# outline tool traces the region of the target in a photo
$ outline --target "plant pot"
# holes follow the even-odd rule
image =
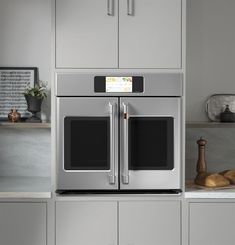
[[[32,113],[32,117],[29,118],[25,121],[30,122],[41,122],[41,119],[36,116],[36,113],[41,111],[41,106],[43,99],[44,98],[40,98],[33,96],[29,95],[25,95],[25,97],[27,104],[28,107],[27,110]]]

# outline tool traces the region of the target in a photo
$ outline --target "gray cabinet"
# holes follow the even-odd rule
[[[46,229],[47,225],[46,216],[46,203],[0,203],[0,244],[5,245],[46,245]]]
[[[75,245],[79,244],[86,245],[142,245],[144,244],[153,245],[159,244],[164,245],[180,245],[181,218],[180,217],[180,201],[122,201],[118,202],[106,201],[58,201],[56,204],[56,245]]]
[[[141,245],[145,244],[150,245],[154,245],[158,244],[165,245],[180,245],[181,218],[180,217],[180,202],[176,201],[142,201],[138,202],[120,202],[119,207],[119,245]]]
[[[117,1],[109,0],[56,0],[56,26],[55,30],[56,34],[56,68],[112,68],[117,67],[118,63],[118,12]]]
[[[98,0],[56,0],[56,23],[55,27],[56,37],[56,67],[59,68],[181,68],[182,11],[182,0]]]
[[[235,231],[234,227],[235,221],[235,203],[225,203],[221,202],[215,203],[217,202],[211,203],[189,203],[189,245],[222,245],[220,244],[227,245],[234,244],[235,238]]]
[[[123,0],[119,0],[120,5],[119,12],[120,17],[119,18],[119,63],[121,68],[181,68],[181,0]],[[127,2],[134,3],[129,5],[129,11],[127,7]]]
[[[79,245],[77,244],[86,245],[117,245],[117,202],[85,202],[56,202],[56,245]]]

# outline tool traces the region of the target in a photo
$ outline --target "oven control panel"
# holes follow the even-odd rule
[[[141,76],[95,76],[94,79],[94,91],[97,93],[143,93],[144,87],[144,78]]]

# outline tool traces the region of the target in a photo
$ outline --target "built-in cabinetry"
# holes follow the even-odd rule
[[[56,202],[56,245],[75,245],[79,244],[94,245],[92,244],[101,245],[117,245],[117,202],[89,202],[85,201],[79,202],[61,202]]]
[[[119,202],[119,245],[141,245],[145,244],[152,245],[160,244],[165,245],[181,245],[181,214],[180,201],[140,201],[136,202],[130,201],[124,202]]]
[[[235,222],[235,202],[229,202],[221,201],[221,202],[217,200],[216,202],[189,202],[188,223],[188,245],[227,245],[234,244],[235,238],[234,226]]]
[[[1,199],[0,206],[0,244],[7,245],[75,245],[79,244],[86,245],[140,245],[144,244],[153,245],[159,244],[164,245],[227,245],[234,244],[235,238],[234,226],[235,220],[235,198],[219,199],[221,198],[207,199],[201,198],[191,199],[177,197],[173,198],[169,196],[166,198],[155,196],[129,197],[121,197],[109,196],[104,197],[92,196],[85,196],[61,197],[46,201],[21,201],[22,199],[12,201]]]
[[[62,245],[67,244],[72,245],[83,244],[90,245],[94,244],[99,245],[107,244],[116,245],[127,245],[131,244],[138,245],[144,244],[153,245],[157,244],[172,245],[180,245],[181,218],[180,216],[181,210],[180,205],[180,201],[122,201],[118,202],[108,201],[104,202],[100,201],[61,201],[56,203],[56,245]]]
[[[149,0],[145,1],[141,0],[119,0],[119,68],[181,68],[181,40],[182,34],[181,30],[182,26],[181,19],[181,0]],[[127,4],[132,2],[133,5],[129,4],[129,9]]]
[[[182,48],[182,0],[150,0],[146,1],[140,0],[65,0],[56,0],[55,23],[56,68],[170,68],[181,68]]]
[[[11,202],[0,202],[0,244],[5,245],[47,245],[47,240],[46,236],[47,232],[47,222],[46,217],[47,203],[33,203]]]

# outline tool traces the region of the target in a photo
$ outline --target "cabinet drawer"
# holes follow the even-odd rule
[[[56,245],[79,245],[77,244],[86,245],[117,245],[117,202],[85,202],[56,202]]]
[[[46,214],[46,203],[0,203],[0,244],[5,245],[46,245],[46,231],[47,227]]]
[[[179,201],[141,201],[139,202],[120,202],[119,207],[119,237],[120,245],[127,245],[132,244],[137,245],[141,245],[145,244],[150,245],[180,245],[181,236],[180,235],[181,230],[180,205]]]
[[[235,238],[235,231],[234,227],[235,221],[235,203],[189,203],[189,245],[222,245],[220,244],[227,245],[234,244]]]

